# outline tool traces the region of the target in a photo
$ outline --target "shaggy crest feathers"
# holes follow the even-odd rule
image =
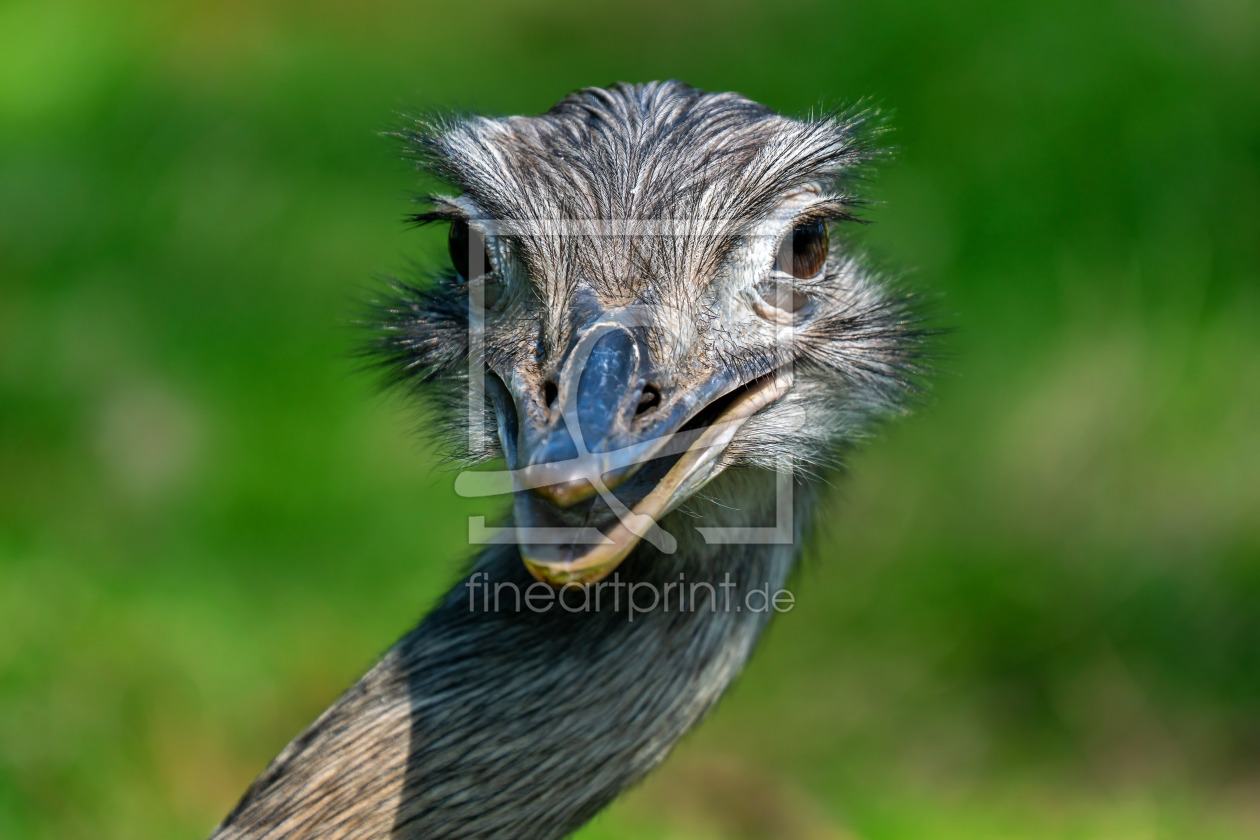
[[[872,114],[837,114],[810,121],[790,120],[734,93],[707,94],[676,82],[578,90],[539,117],[446,119],[421,123],[405,134],[422,168],[464,190],[459,203],[437,197],[437,216],[466,215],[504,230],[554,308],[563,308],[577,281],[585,280],[603,291],[653,303],[693,299],[714,274],[732,245],[792,190],[815,184],[835,189],[877,154],[865,129]],[[854,198],[838,190],[829,206],[831,216],[846,219]]]

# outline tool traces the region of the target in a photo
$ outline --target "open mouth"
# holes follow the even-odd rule
[[[738,387],[704,407],[673,432],[579,463],[577,477],[589,483],[595,492],[577,504],[558,507],[530,489],[548,486],[555,474],[554,465],[537,465],[514,472],[516,525],[522,559],[533,576],[552,585],[595,583],[610,574],[640,541],[646,539],[663,552],[673,552],[676,541],[656,523],[715,476],[719,462],[740,428],[757,412],[784,396],[794,380],[789,369],[783,367]],[[611,469],[621,472],[613,491],[604,480]],[[571,483],[575,475],[572,461],[564,474]]]

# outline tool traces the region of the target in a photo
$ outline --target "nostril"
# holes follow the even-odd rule
[[[554,403],[558,395],[558,388],[555,382],[548,380],[544,382],[543,391],[543,400],[546,407],[550,408]]]
[[[647,413],[653,410],[659,406],[661,401],[661,395],[659,389],[654,384],[646,384],[643,389],[635,412],[635,416],[639,416]]]

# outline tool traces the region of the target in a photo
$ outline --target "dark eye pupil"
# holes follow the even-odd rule
[[[829,238],[825,224],[819,220],[800,225],[793,229],[791,236],[791,252],[790,266],[780,266],[797,278],[803,279],[816,276],[823,268],[828,254]]]
[[[473,279],[470,275],[470,258],[475,253],[481,253],[482,263],[478,268],[476,276],[490,271],[491,265],[488,250],[480,234],[470,228],[466,222],[456,221],[451,224],[448,241],[448,248],[451,261],[456,271],[465,281]]]

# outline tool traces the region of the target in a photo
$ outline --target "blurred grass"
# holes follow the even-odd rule
[[[375,274],[434,253],[435,236],[399,224],[415,179],[377,132],[404,110],[441,105],[531,114],[578,85],[677,77],[710,89],[735,89],[789,113],[867,96],[893,110],[899,157],[878,178],[869,244],[940,296],[941,320],[958,327],[930,406],[856,457],[797,585],[798,608],[775,627],[747,677],[661,774],[583,832],[588,839],[634,837],[1254,837],[1260,830],[1260,247],[1260,10],[1245,1],[1071,3],[1029,8],[993,2],[795,4],[789,12],[746,2],[622,6],[401,3],[0,3],[0,838],[202,837],[268,759],[426,609],[467,555],[462,517],[473,510],[413,433],[414,410],[377,393],[351,361],[354,308]]]

